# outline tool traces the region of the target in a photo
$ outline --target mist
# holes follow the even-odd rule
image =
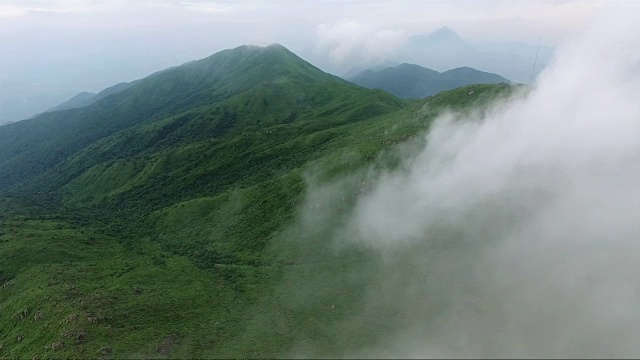
[[[343,19],[335,24],[325,24],[319,25],[316,31],[315,50],[315,56],[326,56],[330,62],[337,66],[352,66],[381,62],[396,54],[398,50],[407,40],[407,34],[401,30],[381,30],[367,24],[347,19]]]
[[[380,257],[381,268],[363,275],[369,278],[361,305],[336,331],[343,336],[352,336],[364,321],[391,309],[393,314],[384,325],[387,330],[372,347],[354,345],[346,357],[637,357],[640,353],[640,281],[640,132],[640,7],[629,4],[607,10],[585,32],[566,41],[558,48],[555,57],[531,90],[496,103],[491,109],[473,114],[445,113],[435,121],[418,151],[398,152],[403,158],[400,167],[392,171],[369,171],[367,191],[357,199],[354,207],[339,227],[319,224],[329,217],[318,212],[318,200],[331,201],[326,189],[338,193],[342,179],[333,185],[310,184],[307,207],[302,210],[303,230],[327,233],[338,253],[346,246],[361,246]],[[319,355],[303,343],[295,356]],[[324,291],[332,291],[330,278]]]

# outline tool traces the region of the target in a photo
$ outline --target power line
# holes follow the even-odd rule
[[[531,85],[533,81],[533,77],[535,69],[537,62],[539,52],[541,41],[541,36],[540,36],[538,44],[534,61],[532,69],[530,74],[529,81],[529,85]]]

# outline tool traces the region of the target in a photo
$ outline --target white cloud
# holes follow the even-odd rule
[[[20,4],[16,3],[12,4],[0,4],[0,17],[19,17],[34,14],[59,14],[90,11],[92,9],[82,2],[78,1],[63,1],[65,2],[35,3],[31,4],[27,2]]]
[[[355,357],[441,358],[446,357],[500,358],[527,357],[637,357],[640,351],[637,335],[640,331],[640,286],[638,282],[640,250],[640,49],[640,5],[608,10],[582,35],[564,44],[531,93],[501,103],[486,114],[446,115],[437,120],[426,137],[426,145],[415,156],[406,158],[401,169],[369,180],[373,190],[359,200],[346,226],[336,231],[335,242],[357,241],[386,256],[384,269],[373,277],[365,303],[383,304],[353,316],[353,324],[364,323],[358,316],[379,317],[378,309],[399,309],[397,317],[385,319],[387,328],[401,329],[381,337],[380,346],[354,353]]]
[[[0,5],[0,18],[3,17],[15,17],[27,15],[29,13],[24,8],[8,5]]]
[[[185,0],[169,1],[162,5],[180,7],[195,11],[203,12],[213,14],[220,14],[238,12],[254,11],[271,7],[273,2],[265,1],[233,1],[225,0],[227,1],[205,0],[195,1]]]
[[[330,60],[334,63],[339,65],[349,62],[365,62],[383,60],[392,55],[401,47],[407,36],[405,32],[401,30],[397,30],[379,29],[364,23],[348,19],[344,19],[333,24],[323,24],[318,26],[316,30],[315,49],[317,53],[322,53],[327,54]]]
[[[158,1],[148,0],[129,1],[125,0],[113,0],[109,1],[97,0],[30,0],[20,1],[10,0],[0,5],[0,17],[14,17],[40,13],[59,14],[79,12],[95,12],[118,9],[130,11],[139,8],[177,8],[212,14],[220,14],[236,12],[251,11],[267,8],[272,6],[272,2],[259,0],[243,1],[215,0],[162,0]]]

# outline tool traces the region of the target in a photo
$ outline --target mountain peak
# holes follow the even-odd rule
[[[449,27],[444,26],[428,34],[416,35],[411,37],[410,41],[417,44],[430,46],[448,43],[453,44],[466,44],[465,40]]]
[[[447,26],[444,26],[440,28],[431,33],[433,34],[440,33],[457,35],[457,33]]]
[[[287,50],[288,52],[288,49],[284,46],[278,43],[273,43],[266,46],[264,47],[267,48],[283,50]]]
[[[273,43],[268,45],[264,46],[248,44],[239,46],[235,48],[224,50],[221,52],[230,52],[251,51],[263,52],[266,51],[281,51],[290,52],[286,47],[278,43]]]
[[[405,63],[379,71],[373,71],[363,72],[352,79],[353,82],[366,88],[376,88],[385,90],[394,95],[404,98],[422,98],[433,95],[441,91],[450,90],[462,86],[473,84],[482,84],[509,83],[508,80],[498,75],[477,70],[470,67],[462,67],[446,71],[441,73],[437,71],[413,64]]]
[[[444,26],[434,31],[428,35],[427,36],[432,40],[446,41],[457,40],[462,40],[462,38],[454,31],[448,27]]]

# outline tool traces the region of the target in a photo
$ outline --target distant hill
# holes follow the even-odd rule
[[[394,67],[400,65],[400,63],[394,61],[386,60],[378,63],[362,64],[355,66],[341,76],[344,79],[350,80],[358,75],[364,71],[368,70],[377,71],[385,69],[390,67]]]
[[[451,29],[447,27],[443,27],[429,34],[423,34],[411,36],[407,42],[406,47],[411,48],[431,48],[442,47],[442,49],[449,49],[457,51],[461,51],[468,50],[474,47],[473,45],[467,42],[459,35]]]
[[[410,37],[396,49],[383,57],[376,57],[367,61],[357,60],[347,60],[340,62],[331,61],[326,52],[319,52],[311,46],[300,50],[301,55],[307,60],[324,70],[341,76],[346,79],[352,79],[358,72],[368,69],[379,68],[382,64],[386,67],[403,63],[415,64],[438,71],[462,67],[470,67],[478,70],[497,74],[518,83],[530,83],[546,67],[555,49],[548,46],[542,46],[538,48],[537,44],[528,44],[521,42],[476,43],[468,41],[450,28],[445,26],[427,34],[416,34]]]
[[[458,67],[470,67],[480,70],[494,73],[517,82],[526,83],[531,82],[532,69],[534,76],[544,68],[550,59],[554,49],[550,47],[524,44],[520,42],[508,42],[481,44],[469,43],[449,27],[443,27],[429,34],[412,36],[396,55],[393,59],[408,63],[412,63],[440,71]],[[536,63],[536,53],[538,53],[538,58]],[[536,65],[534,70],[534,61]]]
[[[416,65],[404,63],[394,67],[390,67],[380,70],[366,70],[350,79],[354,83],[370,89],[381,89],[401,98],[422,98],[433,95],[439,92],[471,84],[486,84],[511,83],[508,79],[495,74],[484,72],[467,67],[457,68],[443,72],[439,72]]]
[[[46,112],[65,110],[75,108],[83,107],[88,105],[94,102],[93,100],[97,94],[95,93],[81,92],[65,102],[47,110]]]
[[[107,88],[97,94],[95,93],[81,92],[65,102],[47,110],[44,112],[49,112],[65,110],[77,108],[81,108],[92,104],[112,94],[125,90],[129,88],[135,84],[135,82],[128,83],[124,82]]]

